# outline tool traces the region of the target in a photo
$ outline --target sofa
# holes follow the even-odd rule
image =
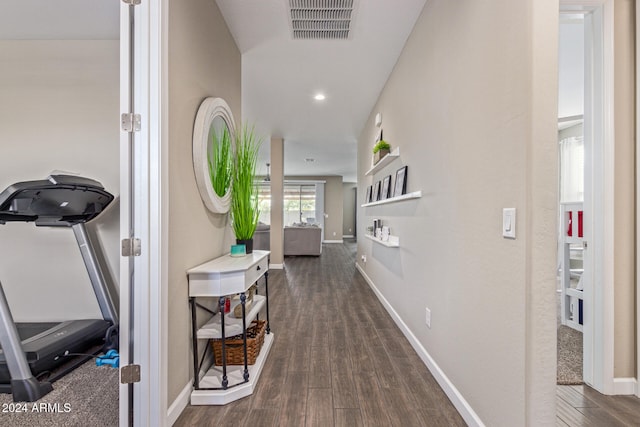
[[[284,229],[284,256],[294,256],[303,255],[320,256],[322,249],[322,243],[321,239],[322,231],[321,227],[310,225],[301,225],[299,226],[286,226]]]
[[[253,240],[253,248],[257,250],[270,250],[270,225],[259,222],[254,233]]]

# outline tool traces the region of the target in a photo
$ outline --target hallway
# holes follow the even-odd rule
[[[355,241],[342,244],[326,244],[320,257],[287,257],[285,270],[270,270],[269,278],[271,328],[275,335],[275,340],[255,394],[226,406],[188,406],[175,424],[179,426],[233,425],[238,426],[413,426],[465,426],[464,422],[430,373],[355,268]]]
[[[188,406],[174,425],[179,426],[309,426],[394,426],[413,427],[466,425],[440,387],[355,268],[355,242],[346,240],[344,244],[324,244],[321,257],[287,257],[285,270],[269,270],[271,325],[275,340],[255,394],[225,406]],[[557,426],[632,426],[640,419],[640,400],[632,396],[605,396],[586,386],[557,386]]]

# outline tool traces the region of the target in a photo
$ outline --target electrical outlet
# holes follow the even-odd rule
[[[352,232],[352,228],[349,228],[348,231],[351,232]]]
[[[336,236],[336,232],[334,230],[333,235],[334,236]]]
[[[366,255],[362,255],[361,258],[362,262],[364,263],[368,262],[367,261]]]
[[[429,328],[431,328],[431,312],[429,308],[425,308],[426,312],[425,323],[426,321],[426,326]]]

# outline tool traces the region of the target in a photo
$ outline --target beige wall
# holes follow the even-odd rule
[[[308,180],[325,181],[325,213],[329,216],[325,218],[324,235],[324,240],[342,240],[343,203],[342,176],[285,176],[285,180]]]
[[[240,54],[215,2],[207,0],[193,0],[189,1],[169,0],[169,107],[168,111],[169,123],[169,267],[168,316],[169,320],[168,353],[168,405],[171,405],[180,392],[192,379],[192,372],[190,316],[188,302],[188,284],[185,270],[227,252],[233,238],[227,215],[210,214],[201,201],[196,185],[192,162],[192,133],[197,109],[204,98],[211,96],[224,98],[232,109],[236,123],[240,126],[241,98],[241,59]]]
[[[74,172],[100,181],[108,191],[117,196],[119,192],[119,40],[21,40],[0,42],[0,143],[3,150],[0,159],[0,192],[14,182],[45,179],[53,170]],[[56,321],[85,318],[99,318],[101,314],[71,228],[36,227],[31,223],[10,223],[0,227],[0,277],[15,321]],[[115,284],[119,274],[119,207],[116,199],[109,209],[89,224],[88,229],[97,231],[101,245],[108,261],[106,265]]]
[[[382,218],[400,238],[400,249],[388,249],[363,238],[358,241],[358,264],[486,426],[552,425],[555,421],[555,313],[551,308],[555,300],[557,149],[557,1],[458,1],[434,0],[427,3],[358,141],[358,173],[360,194],[376,180],[408,164],[408,192],[422,190],[422,199],[358,209],[358,235],[362,235],[373,218]],[[373,119],[376,112],[382,113],[385,139],[400,149],[400,157],[373,177],[363,175],[372,163],[370,155],[375,132]],[[502,208],[517,208],[517,240],[507,240],[501,236]],[[431,309],[431,329],[425,327],[425,306]],[[367,264],[360,261],[361,254],[367,255]]]
[[[356,217],[356,202],[357,184],[353,183],[343,183],[343,219],[342,230],[343,236],[355,235]]]
[[[634,66],[635,48],[635,9],[633,0],[615,0],[615,65],[615,90],[614,94],[615,104],[615,184],[614,205],[615,215],[614,260],[615,300],[614,377],[636,377],[635,330],[635,186],[634,166],[635,152],[634,148],[635,128],[635,70]]]

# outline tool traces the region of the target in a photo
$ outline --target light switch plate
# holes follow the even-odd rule
[[[512,239],[516,238],[516,208],[503,208],[502,225],[502,233],[503,237]]]

